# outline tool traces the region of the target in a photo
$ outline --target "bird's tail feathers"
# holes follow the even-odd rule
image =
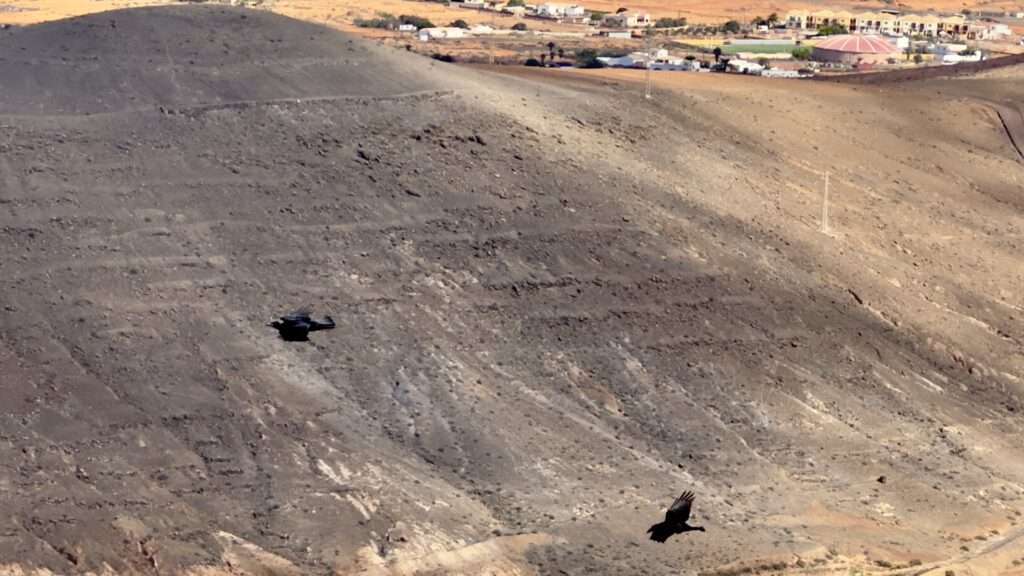
[[[670,526],[663,522],[652,525],[647,531],[650,535],[650,539],[663,544],[674,532]]]

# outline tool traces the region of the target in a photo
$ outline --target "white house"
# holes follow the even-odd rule
[[[582,6],[576,5],[569,5],[546,3],[537,7],[535,14],[539,17],[559,20],[563,20],[579,21],[587,19],[585,10]]]
[[[608,38],[615,39],[632,39],[632,33],[628,31],[609,31],[605,34]]]
[[[727,63],[728,68],[736,72],[744,74],[760,74],[765,68],[757,63],[739,59],[732,59]]]
[[[619,57],[597,57],[606,67],[620,68],[646,68],[648,60],[648,55],[643,52],[634,52],[625,56]]]
[[[700,62],[696,60],[688,60],[680,58],[671,58],[667,56],[658,56],[649,66],[651,70],[680,71],[696,71],[700,69]]]
[[[561,4],[556,4],[546,3],[537,7],[536,11],[536,15],[542,17],[556,19],[560,19],[565,16],[566,6]]]
[[[398,28],[399,32],[405,33],[416,32],[417,29],[415,25],[411,24],[400,24]]]
[[[1012,31],[1007,24],[1000,23],[986,24],[979,23],[969,25],[968,30],[968,37],[977,38],[987,40],[997,40],[1005,38],[1012,35]]]
[[[645,13],[633,12],[628,11],[619,13],[606,15],[603,20],[603,23],[608,26],[623,28],[631,28],[651,26],[653,24],[649,14]]]
[[[943,55],[941,61],[943,65],[953,65],[965,62],[981,62],[984,58],[981,51],[974,51],[973,53],[968,55],[956,54],[947,54]]]
[[[448,27],[439,27],[435,28],[428,28],[420,29],[418,35],[420,41],[425,42],[432,40],[461,38],[465,37],[465,30],[460,28]]]
[[[571,5],[566,7],[564,16],[569,19],[581,19],[586,17],[586,11],[583,6],[577,5]]]

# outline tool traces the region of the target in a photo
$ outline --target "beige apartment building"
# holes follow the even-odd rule
[[[787,15],[787,25],[792,28],[812,30],[832,24],[840,24],[845,27],[852,33],[914,36],[919,35],[928,37],[943,36],[966,36],[976,33],[976,27],[970,25],[963,15],[942,16],[934,15],[902,14],[888,11],[872,12],[855,12],[822,10],[820,11],[794,11]]]

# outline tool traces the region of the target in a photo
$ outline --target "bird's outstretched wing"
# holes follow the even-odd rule
[[[310,315],[311,311],[309,307],[303,307],[281,317],[281,320],[287,323],[310,322],[311,320]]]
[[[686,491],[679,496],[673,503],[666,513],[665,522],[673,524],[681,524],[686,522],[690,518],[691,509],[695,496],[691,491]]]

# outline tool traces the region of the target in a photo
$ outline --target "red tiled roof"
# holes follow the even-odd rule
[[[815,45],[816,49],[830,50],[834,51],[852,53],[875,54],[886,54],[898,51],[890,42],[880,36],[866,35],[835,35]]]

